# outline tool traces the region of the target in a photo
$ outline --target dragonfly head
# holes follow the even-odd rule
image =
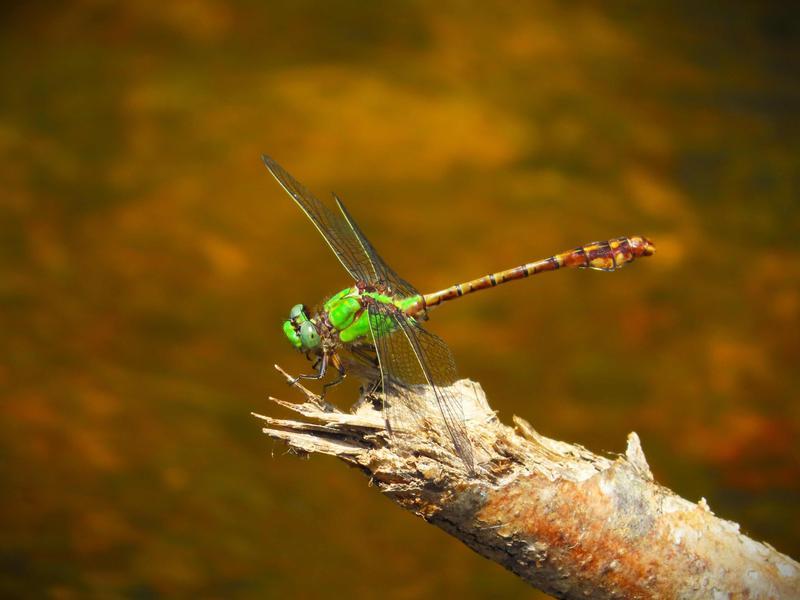
[[[306,352],[317,349],[320,345],[320,336],[316,326],[313,320],[309,319],[304,305],[298,304],[291,309],[289,317],[283,324],[283,329],[284,333],[294,347],[301,351]]]

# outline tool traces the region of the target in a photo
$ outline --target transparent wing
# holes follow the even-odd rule
[[[322,235],[348,273],[357,281],[374,282],[378,280],[378,273],[358,236],[348,220],[342,214],[338,214],[330,210],[270,157],[262,154],[262,159],[270,172],[304,212]]]
[[[334,193],[333,195],[337,205],[344,217],[358,239],[363,251],[369,256],[371,264],[373,265],[378,281],[388,284],[391,290],[395,295],[407,297],[419,295],[419,292],[409,283],[397,275],[397,274],[380,256],[360,229],[339,197]]]
[[[417,397],[410,388],[417,385],[430,386],[436,399],[445,429],[453,444],[455,452],[462,460],[470,472],[474,472],[474,461],[471,444],[466,429],[463,408],[457,397],[448,387],[457,380],[456,366],[451,351],[439,337],[425,330],[414,321],[390,305],[376,304],[369,307],[372,332],[378,359],[383,390],[404,403],[406,410],[398,411],[390,406],[385,406],[385,413],[389,429],[402,427],[404,418],[400,415],[410,415],[411,419],[422,411],[415,405]],[[380,335],[375,329],[382,319],[391,320],[395,329],[391,333]]]

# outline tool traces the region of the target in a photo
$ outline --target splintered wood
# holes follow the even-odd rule
[[[479,385],[463,379],[451,388],[463,404],[478,471],[471,476],[442,429],[437,407],[425,388],[420,389],[415,414],[398,419],[403,426],[387,431],[379,400],[359,402],[352,413],[339,411],[299,385],[307,400],[298,404],[271,399],[307,419],[298,421],[255,415],[266,423],[263,432],[301,454],[329,454],[365,472],[374,485],[398,504],[443,529],[485,557],[499,563],[535,587],[560,598],[800,598],[800,564],[766,544],[757,542],[740,533],[738,524],[715,517],[705,500],[690,503],[654,482],[637,434],[629,434],[626,454],[613,460],[595,455],[582,447],[542,437],[523,419],[514,418],[516,429],[503,425],[490,408]]]

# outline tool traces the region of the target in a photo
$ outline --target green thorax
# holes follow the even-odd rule
[[[394,320],[386,317],[375,315],[370,318],[367,308],[367,304],[373,301],[384,304],[392,305],[404,312],[410,307],[419,302],[421,296],[413,296],[406,298],[396,298],[373,291],[361,291],[355,286],[344,289],[327,300],[323,306],[323,312],[327,314],[328,322],[337,330],[340,341],[344,343],[350,343],[358,341],[362,338],[371,339],[370,319],[377,335],[384,335],[395,330]],[[364,300],[367,296],[372,300]]]

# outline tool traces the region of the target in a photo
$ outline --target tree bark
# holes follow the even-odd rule
[[[418,412],[398,422],[414,422],[415,427],[386,429],[379,403],[360,402],[352,413],[341,412],[300,386],[307,399],[302,405],[270,399],[308,419],[303,422],[255,415],[266,423],[264,434],[285,441],[294,452],[330,454],[363,471],[377,488],[401,506],[451,534],[483,556],[497,562],[537,588],[559,598],[800,598],[800,564],[766,544],[754,541],[741,533],[737,524],[715,517],[704,498],[693,504],[654,482],[636,433],[629,434],[626,453],[614,460],[593,454],[582,447],[542,437],[523,419],[514,418],[516,430],[499,422],[478,385],[462,379],[452,389],[462,403],[475,452],[477,472],[470,476],[442,429],[437,406],[424,387],[418,390]]]

